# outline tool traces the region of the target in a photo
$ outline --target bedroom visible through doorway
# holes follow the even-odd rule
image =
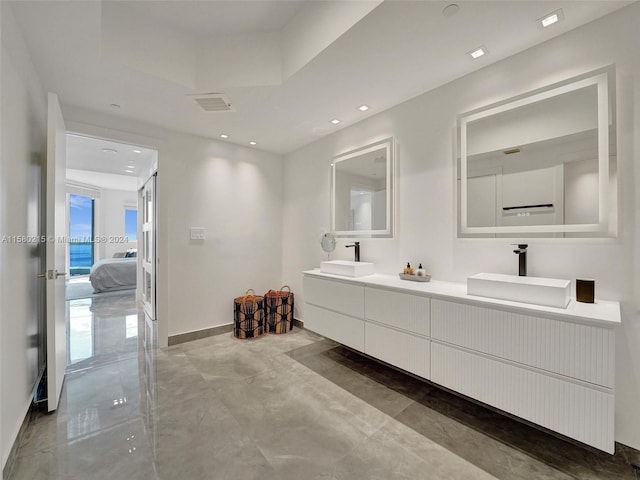
[[[139,254],[145,224],[142,213],[141,190],[157,167],[157,151],[146,147],[69,133],[67,137],[67,166],[66,179],[68,218],[68,240],[67,257],[70,275],[67,281],[67,318],[68,372],[90,368],[134,355],[138,338],[138,315],[148,298],[142,295],[138,284],[141,277],[144,260]]]
[[[66,182],[69,225],[68,230],[67,264],[70,272],[67,299],[86,298],[109,292],[129,290],[135,292],[137,288],[138,271],[141,267],[137,257],[138,251],[138,232],[141,227],[138,212],[138,191],[153,172],[157,163],[157,151],[143,146],[123,143],[111,140],[69,133],[67,137],[67,161]]]

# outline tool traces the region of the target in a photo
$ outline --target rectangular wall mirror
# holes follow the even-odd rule
[[[458,177],[459,236],[504,237],[540,236],[549,237],[608,236],[615,230],[616,213],[615,122],[613,69],[609,68],[576,78],[462,115],[458,117],[460,135]]]
[[[334,157],[331,167],[331,227],[336,237],[393,237],[393,180],[394,144],[393,139],[389,138]]]

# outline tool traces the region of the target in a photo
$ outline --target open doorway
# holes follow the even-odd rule
[[[140,200],[140,191],[157,164],[157,151],[146,147],[75,134],[67,134],[67,163],[66,178],[68,221],[68,234],[67,263],[70,275],[67,281],[67,318],[68,372],[112,362],[128,354],[137,355],[137,309],[145,299],[140,295],[139,280],[142,276],[143,260],[139,255],[139,232],[143,232],[142,204]]]

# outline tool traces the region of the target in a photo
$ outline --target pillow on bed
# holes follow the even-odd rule
[[[137,257],[137,251],[136,249],[132,249],[128,251],[127,251],[125,255],[125,258],[133,258]]]

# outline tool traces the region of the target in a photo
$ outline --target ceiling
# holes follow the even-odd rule
[[[233,35],[282,30],[307,1],[294,0],[278,1],[227,0],[205,1],[153,0],[153,7],[148,0],[126,2],[128,8],[132,11],[146,16],[167,28],[173,28],[200,37]]]
[[[148,148],[78,135],[68,134],[66,146],[67,166],[67,180],[78,183],[103,188],[121,190],[137,190],[137,180],[139,176],[151,170],[155,162],[157,151]]]
[[[148,148],[84,136],[69,134],[67,138],[67,168],[76,169],[82,169],[90,171],[117,174],[133,177],[137,177],[137,172],[150,169],[155,160],[156,151]]]
[[[101,1],[14,1],[10,4],[30,50],[45,89],[57,93],[63,106],[75,106],[136,120],[183,132],[218,139],[227,133],[225,141],[245,145],[255,140],[254,148],[284,154],[409,99],[626,6],[632,1],[458,1],[459,9],[454,16],[443,16],[443,9],[452,2],[430,1],[225,1]],[[202,111],[189,95],[217,92],[226,94],[233,105],[233,112],[211,113]],[[544,30],[535,21],[559,8],[563,10],[564,20]],[[482,44],[490,53],[474,61],[465,54]],[[370,107],[365,113],[356,108],[364,103]],[[335,126],[329,122],[335,117],[342,121]]]

